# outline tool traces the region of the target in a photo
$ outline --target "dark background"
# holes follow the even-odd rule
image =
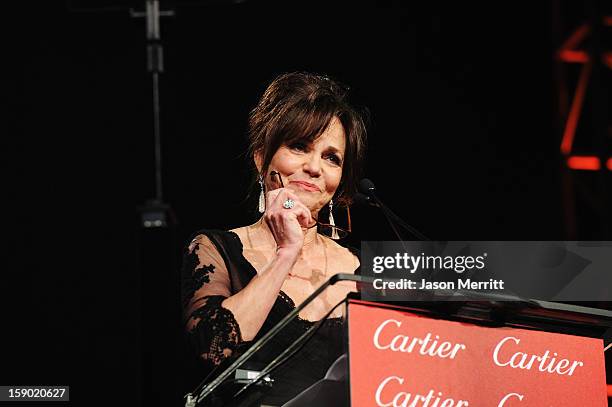
[[[564,186],[568,176],[558,149],[563,122],[560,117],[555,51],[578,23],[589,19],[599,2],[497,2],[465,4],[434,2],[401,7],[391,2],[355,4],[296,1],[290,6],[281,2],[163,2],[176,16],[161,18],[166,71],[161,76],[164,199],[179,221],[172,230],[142,231],[138,208],[155,195],[154,176],[151,80],[146,68],[144,20],[129,18],[129,2],[97,1],[23,3],[6,15],[5,60],[4,95],[8,95],[1,144],[6,209],[4,215],[6,265],[2,273],[2,319],[1,384],[69,384],[74,405],[92,405],[114,402],[155,405],[168,394],[186,392],[194,379],[184,359],[173,297],[181,247],[197,228],[233,228],[254,221],[256,200],[246,200],[251,176],[245,137],[247,115],[269,81],[282,72],[300,70],[326,73],[352,86],[355,102],[369,108],[371,115],[366,173],[376,184],[383,200],[411,225],[435,240],[527,240],[612,239],[599,213],[578,197],[570,212]],[[380,214],[375,209],[353,208],[354,241],[394,238]],[[563,79],[573,88],[577,69],[567,66]],[[608,187],[609,174],[585,174],[601,183]],[[582,138],[589,147],[589,131],[580,129]],[[168,353],[159,348],[174,343],[179,345]],[[583,120],[587,129],[592,117],[588,111]]]

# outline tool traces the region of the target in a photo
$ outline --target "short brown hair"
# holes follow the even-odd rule
[[[270,83],[257,105],[251,112],[249,118],[250,157],[257,152],[262,153],[262,173],[266,173],[273,156],[282,145],[298,140],[313,141],[323,133],[334,117],[338,118],[344,129],[346,136],[346,147],[344,157],[342,178],[334,199],[340,204],[346,205],[350,204],[355,193],[358,180],[361,175],[366,139],[366,124],[367,110],[354,108],[348,101],[348,87],[326,76],[302,72],[281,74]]]

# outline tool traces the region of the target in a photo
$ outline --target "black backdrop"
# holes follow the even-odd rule
[[[564,240],[556,98],[552,57],[556,43],[551,26],[552,2],[503,2],[397,7],[388,2],[363,6],[318,2],[225,4],[221,2],[176,4],[176,16],[161,19],[166,68],[161,80],[162,127],[165,201],[171,205],[179,221],[166,252],[171,260],[162,267],[143,260],[137,208],[154,195],[151,83],[146,68],[144,21],[129,18],[127,10],[74,2],[42,5],[23,4],[5,18],[17,23],[5,38],[10,52],[3,65],[11,69],[4,87],[10,99],[2,139],[4,190],[7,264],[2,274],[2,384],[70,384],[74,403],[84,405],[114,401],[141,403],[143,345],[169,335],[167,325],[156,321],[160,307],[171,299],[160,297],[156,307],[142,309],[140,293],[141,276],[157,276],[151,281],[172,281],[178,267],[176,257],[191,232],[199,228],[231,228],[253,221],[255,201],[246,201],[250,166],[244,154],[246,118],[269,79],[285,71],[302,70],[326,73],[351,85],[356,100],[370,109],[372,118],[366,173],[376,184],[383,199],[404,219],[430,237],[440,240]],[[354,208],[354,240],[393,238],[376,210]],[[183,370],[174,366],[169,374],[180,382]],[[579,6],[561,10],[571,16]]]

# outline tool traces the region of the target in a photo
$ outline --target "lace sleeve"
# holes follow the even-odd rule
[[[182,276],[182,303],[185,328],[190,341],[199,356],[206,362],[216,366],[235,353],[243,342],[241,336],[239,327],[231,311],[221,306],[222,301],[231,295],[229,275],[222,258],[214,245],[206,235],[197,235],[185,250],[181,272]]]

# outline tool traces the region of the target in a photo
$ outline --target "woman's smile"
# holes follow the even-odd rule
[[[312,183],[305,181],[290,181],[290,185],[291,184],[298,186],[301,189],[312,192],[320,192],[321,190],[319,187]]]

